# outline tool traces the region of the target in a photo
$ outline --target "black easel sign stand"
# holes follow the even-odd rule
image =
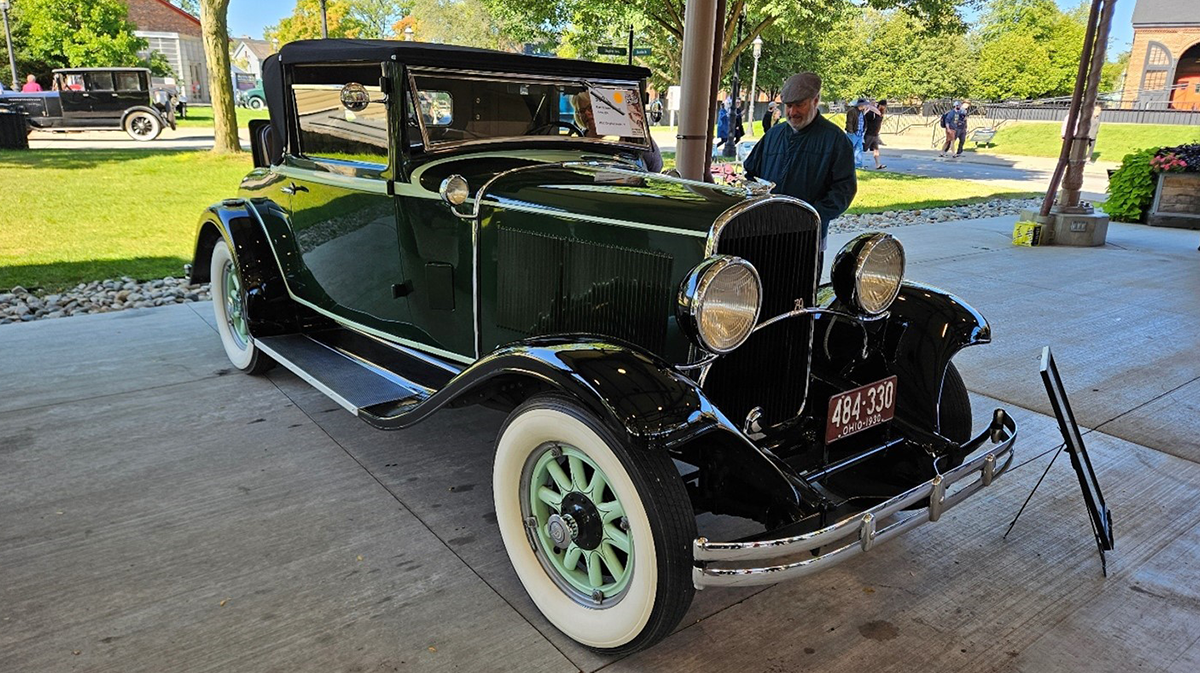
[[[1105,552],[1114,549],[1114,537],[1111,514],[1106,505],[1063,386],[1049,346],[1043,348],[1040,369],[1041,375],[1064,440],[1063,447],[1067,448],[1074,469],[1078,477],[1101,559],[1103,573],[1107,577],[1107,570]],[[1005,537],[1010,532],[1057,457],[1057,452],[1007,530]]]

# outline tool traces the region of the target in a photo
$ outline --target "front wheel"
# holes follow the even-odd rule
[[[696,533],[694,515],[685,489],[671,460],[664,452],[625,447],[595,417],[571,399],[544,394],[531,399],[512,412],[500,432],[492,477],[498,526],[513,568],[541,613],[559,630],[590,649],[611,654],[630,652],[650,646],[670,634],[689,607],[694,591],[691,581],[691,545]]]
[[[245,294],[239,270],[226,242],[222,239],[214,246],[210,266],[211,291],[216,325],[226,354],[230,361],[237,369],[252,375],[260,374],[271,368],[274,362],[257,348],[251,335],[245,313]]]
[[[149,141],[158,137],[162,130],[162,122],[158,116],[145,111],[134,111],[127,116],[124,123],[124,129],[131,138],[138,141]]]
[[[247,102],[246,105],[249,109],[256,110],[262,109],[265,105],[263,99],[256,97],[250,97]]]

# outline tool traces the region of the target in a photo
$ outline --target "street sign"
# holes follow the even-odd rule
[[[648,56],[652,54],[652,49],[648,47],[641,47],[637,48],[634,48],[633,53],[634,56]]]
[[[627,53],[627,48],[623,47],[605,46],[600,46],[597,48],[599,55],[621,56],[625,56]]]

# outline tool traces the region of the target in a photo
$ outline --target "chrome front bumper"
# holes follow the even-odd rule
[[[1004,473],[1011,465],[1017,430],[1016,424],[1003,410],[997,409],[989,428],[966,444],[969,457],[961,465],[876,506],[819,530],[786,538],[740,542],[714,542],[700,536],[693,543],[693,583],[697,589],[715,586],[745,586],[770,584],[819,572],[929,521],[937,521],[943,512],[966,499]],[[928,499],[930,505],[923,510],[904,512],[906,508]],[[776,559],[775,565],[748,564],[744,562]],[[782,558],[801,554],[805,557],[790,562]],[[965,482],[951,494],[948,490],[960,481]],[[822,547],[833,547],[819,552]]]

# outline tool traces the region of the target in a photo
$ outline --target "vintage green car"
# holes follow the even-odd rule
[[[799,200],[769,193],[770,184],[719,185],[649,172],[658,158],[644,116],[646,69],[407,42],[324,40],[291,43],[267,60],[264,76],[270,119],[251,123],[256,168],[243,179],[238,196],[213,205],[200,217],[192,281],[211,281],[220,339],[232,364],[251,375],[282,364],[368,423],[383,429],[404,428],[447,406],[481,404],[510,411],[494,448],[493,491],[498,527],[515,572],[547,620],[574,639],[601,652],[624,652],[648,646],[672,632],[699,588],[772,583],[818,571],[932,519],[989,483],[1010,465],[1017,426],[1002,410],[974,437],[968,393],[951,359],[960,349],[990,340],[987,321],[956,296],[903,279],[904,249],[890,234],[863,234],[836,254],[830,284],[821,285],[822,228],[814,209]],[[702,513],[741,519],[752,531],[740,540],[710,540],[696,526]]]

